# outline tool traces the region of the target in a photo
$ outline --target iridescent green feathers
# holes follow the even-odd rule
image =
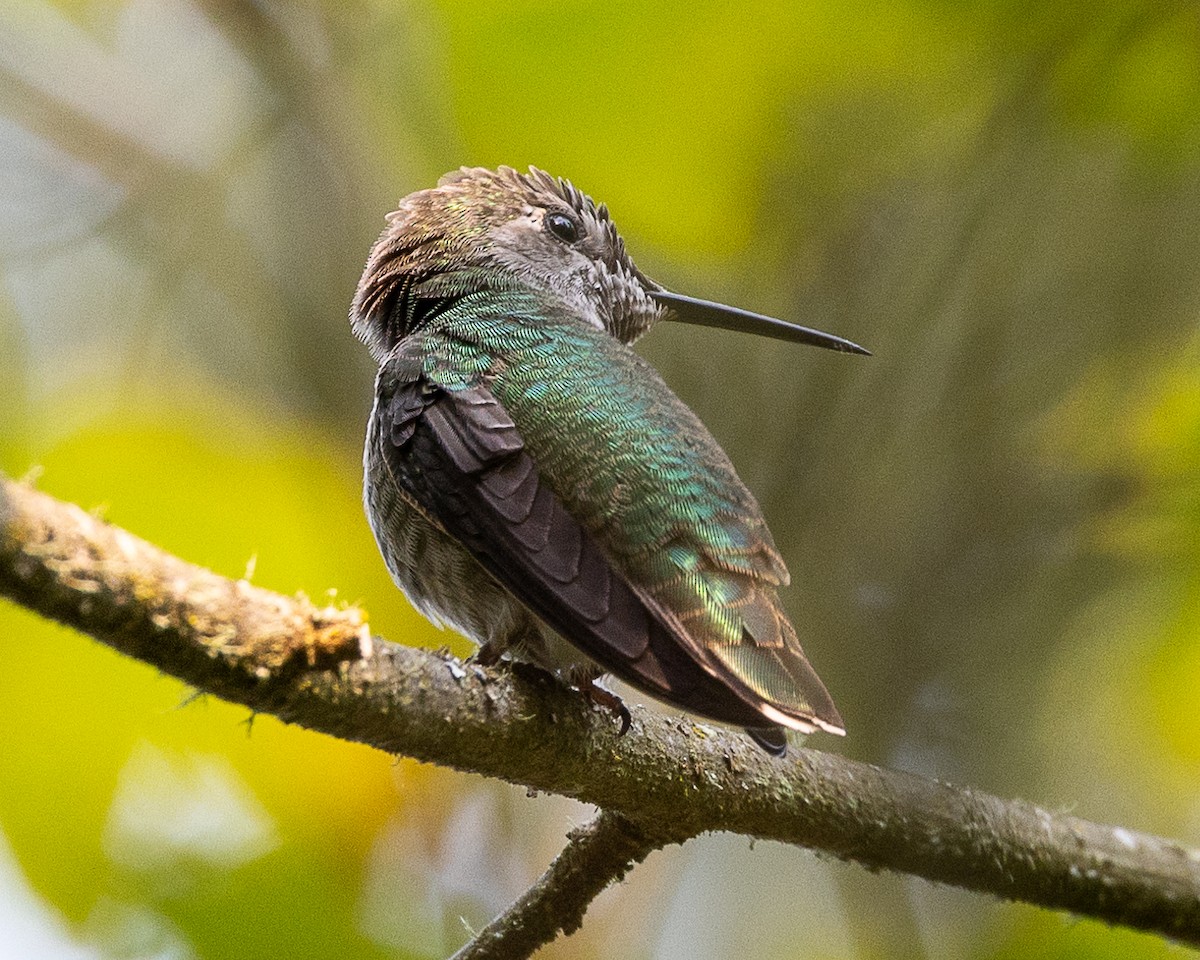
[[[506,364],[491,386],[518,424],[538,467],[572,514],[600,542],[617,568],[669,619],[676,637],[717,674],[772,703],[787,718],[841,731],[842,722],[824,688],[805,659],[794,632],[780,606],[775,586],[788,582],[788,575],[758,506],[711,435],[646,362],[623,345],[581,326],[569,324],[549,330],[545,341],[522,350],[518,361]]]
[[[612,570],[632,589],[657,627],[707,673],[731,686],[737,696],[724,705],[714,689],[701,701],[652,676],[653,665],[613,664],[613,656],[625,656],[637,645],[614,627],[608,653],[593,640],[580,646],[623,678],[700,713],[733,723],[754,724],[756,717],[745,708],[754,703],[759,720],[807,729],[842,730],[839,715],[805,658],[774,590],[789,577],[756,503],[706,429],[645,361],[606,333],[579,322],[551,300],[521,289],[470,295],[440,313],[428,329],[411,337],[404,354],[419,360],[426,382],[454,394],[483,386],[510,419],[532,468],[555,500],[599,548]],[[511,512],[512,527],[528,522],[532,532],[523,537],[537,547],[517,556],[506,550],[491,572],[564,635],[579,642],[580,631],[598,615],[577,597],[579,618],[573,624],[528,599],[535,582],[553,579],[554,570],[539,562],[545,552],[578,555],[578,545],[546,543],[549,508]],[[467,430],[448,424],[441,410],[436,415],[446,434],[460,442]],[[493,495],[489,504],[473,503],[476,523],[481,511],[504,508]],[[549,532],[558,537],[578,538],[574,530],[562,523]],[[487,555],[487,543],[471,545],[476,556]]]
[[[529,610],[593,660],[655,696],[717,720],[754,727],[775,726],[842,733],[842,719],[807,660],[776,593],[789,577],[757,504],[714,439],[650,366],[626,346],[665,314],[651,296],[659,287],[636,270],[606,210],[565,182],[535,170],[527,173],[461,170],[403,201],[371,254],[352,312],[355,329],[382,363],[367,462],[383,464],[385,480],[458,544]],[[572,219],[567,239],[547,228],[555,212]],[[414,573],[392,569],[401,585]]]

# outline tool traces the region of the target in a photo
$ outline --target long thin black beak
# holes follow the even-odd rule
[[[655,300],[671,309],[668,318],[687,323],[743,332],[850,353],[870,355],[870,351],[855,343],[834,335],[730,306],[662,290],[650,291]]]

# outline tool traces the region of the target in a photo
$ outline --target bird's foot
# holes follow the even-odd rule
[[[579,684],[580,690],[589,701],[594,704],[608,710],[621,721],[618,736],[624,736],[631,726],[631,713],[620,697],[613,693],[595,684],[594,680],[588,679]]]
[[[484,642],[476,651],[474,655],[470,658],[474,663],[484,667],[491,667],[496,665],[499,661],[503,652],[499,645],[488,642]]]

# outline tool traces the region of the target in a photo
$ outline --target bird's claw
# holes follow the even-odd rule
[[[630,728],[632,719],[630,711],[621,698],[610,691],[598,686],[592,681],[588,681],[581,686],[581,690],[590,702],[607,710],[619,718],[620,722],[619,737],[624,736]]]

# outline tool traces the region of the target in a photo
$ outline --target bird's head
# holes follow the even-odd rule
[[[632,261],[605,205],[598,204],[567,181],[531,167],[527,175],[503,166],[497,170],[463,168],[444,176],[436,187],[408,195],[387,219],[387,226],[372,249],[350,313],[354,329],[380,360],[400,339],[421,326],[456,298],[485,289],[522,286],[544,292],[560,300],[571,315],[630,344],[663,318],[743,330],[853,352],[868,352],[848,341],[760,315],[671,293],[644,275]]]

